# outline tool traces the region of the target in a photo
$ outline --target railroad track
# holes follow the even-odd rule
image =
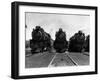
[[[78,63],[77,63],[72,59],[73,58],[68,55],[66,56],[72,61],[74,65],[78,66]]]
[[[69,52],[61,53],[52,52],[54,53],[43,52],[45,53],[40,53],[32,55],[26,56],[26,60],[25,64],[26,62],[26,67],[51,67],[66,66],[76,66],[85,65],[89,65],[89,54],[87,53],[88,54],[82,53],[76,53],[78,52],[74,53]]]
[[[69,65],[69,66],[73,66],[74,65],[74,66],[78,66],[78,63],[74,61],[74,59],[68,55],[68,53],[63,53],[63,54],[57,53],[55,55],[49,64],[48,67],[54,67],[57,66],[58,63],[58,67],[59,65],[62,65],[62,64],[67,66]],[[59,56],[61,55],[62,57]],[[67,63],[67,62],[69,62]],[[63,63],[61,64],[61,63]],[[62,62],[61,61],[62,61]],[[69,64],[68,63],[69,63]],[[68,65],[67,64],[68,64]]]

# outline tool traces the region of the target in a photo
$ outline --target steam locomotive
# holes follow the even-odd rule
[[[55,38],[56,36],[53,47],[55,48],[56,52],[62,53],[66,51],[68,47],[68,41],[66,39],[66,33],[60,28],[58,32],[56,32]]]
[[[35,26],[37,27],[34,29],[33,28],[32,35],[32,39],[30,41],[30,46],[32,54],[37,52],[50,51],[51,47],[51,43],[50,39],[51,41],[51,36],[43,30],[44,29],[39,26]]]
[[[73,52],[82,52],[83,48],[84,50],[85,41],[85,37],[84,33],[81,32],[83,31],[78,31],[78,33],[76,33],[70,38],[69,43],[68,51]]]

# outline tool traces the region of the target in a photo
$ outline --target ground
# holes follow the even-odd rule
[[[77,53],[73,52],[75,53],[71,52],[67,52],[67,51],[64,53],[58,53],[54,52],[50,53],[51,52],[45,52],[41,53],[31,54],[32,53],[26,50],[27,52],[27,54],[25,60],[25,67],[28,68],[34,68],[47,67],[51,67],[66,66],[76,66],[85,65],[89,65],[89,53]]]

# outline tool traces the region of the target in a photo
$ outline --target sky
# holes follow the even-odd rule
[[[85,15],[71,14],[58,14],[42,13],[37,13],[31,12],[33,13],[28,12],[26,13],[25,14],[25,18],[26,16],[25,21],[25,25],[27,25],[26,32],[26,40],[28,40],[32,38],[31,35],[32,29],[36,27],[37,26],[41,26],[46,32],[50,34],[53,40],[55,39],[55,35],[56,31],[60,30],[58,29],[60,28],[64,29],[62,30],[66,32],[66,38],[68,41],[70,37],[74,35],[74,34],[80,30],[87,35],[90,33],[90,17],[89,15]]]

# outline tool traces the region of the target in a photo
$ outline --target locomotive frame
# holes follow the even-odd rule
[[[97,74],[98,70],[97,72],[97,48],[98,50],[97,45],[97,23],[98,25],[97,21],[98,23],[97,18],[98,18],[97,15],[98,11],[97,13],[97,7],[95,6],[89,6],[73,5],[55,4],[43,3],[39,3],[23,2],[12,2],[12,8],[11,6],[12,10],[12,34],[11,34],[12,36],[11,41],[12,39],[11,44],[12,42],[12,47],[11,62],[11,77],[14,79],[19,79],[32,78],[36,78],[51,77],[65,76],[80,75],[84,75],[93,74]],[[20,56],[19,54],[20,48],[19,50],[20,46],[19,48],[20,44],[19,42],[20,38],[19,37],[20,35],[19,30],[20,32],[19,23],[20,25],[19,18],[19,14],[20,10],[19,7],[21,6],[29,6],[33,7],[31,6],[47,7],[58,8],[62,8],[66,9],[67,8],[72,9],[70,8],[75,9],[81,9],[85,10],[83,9],[90,10],[94,10],[95,16],[94,14],[95,18],[95,64],[94,69],[96,70],[92,71],[81,72],[65,73],[61,73],[55,74],[57,73],[53,74],[47,74],[31,75],[19,75],[20,71],[19,66],[20,68],[19,61]]]

